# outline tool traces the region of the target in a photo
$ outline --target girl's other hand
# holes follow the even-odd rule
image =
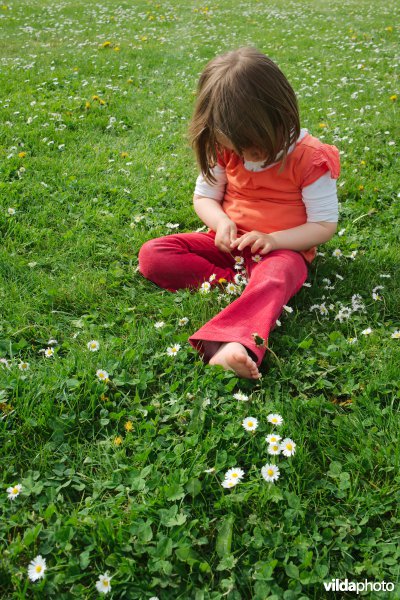
[[[246,247],[251,246],[251,253],[258,253],[264,255],[276,249],[273,237],[272,235],[256,231],[252,231],[242,235],[234,241],[231,245],[231,249],[236,248],[241,251]]]
[[[215,239],[215,244],[220,251],[226,252],[230,252],[232,245],[236,240],[237,236],[237,229],[236,224],[227,217],[220,220],[217,225]]]

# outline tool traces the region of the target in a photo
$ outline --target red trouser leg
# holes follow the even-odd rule
[[[139,270],[145,277],[164,289],[175,291],[182,288],[199,287],[203,282],[209,280],[212,274],[216,275],[215,281],[221,278],[232,281],[235,274],[233,267],[234,261],[230,254],[221,251],[215,246],[213,233],[188,233],[186,234],[176,234],[150,240],[143,245],[139,253]]]
[[[258,264],[254,263],[249,252],[245,252],[247,269],[250,274],[249,282],[241,296],[224,309],[189,338],[190,343],[201,352],[205,351],[204,341],[223,342],[239,342],[254,354],[258,365],[260,364],[266,349],[256,345],[252,337],[253,332],[267,340],[270,332],[275,325],[284,305],[299,291],[307,276],[307,267],[304,259],[299,253],[289,250],[277,250],[271,252]]]

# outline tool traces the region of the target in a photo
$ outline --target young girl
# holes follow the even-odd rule
[[[252,48],[240,48],[209,61],[199,80],[197,101],[190,128],[191,141],[201,170],[194,192],[194,210],[209,229],[207,233],[177,234],[151,240],[143,245],[138,256],[141,274],[161,287],[173,291],[186,287],[195,288],[208,281],[217,286],[221,280],[235,281],[235,263],[244,262],[248,276],[248,285],[240,296],[191,336],[189,341],[211,364],[235,371],[238,376],[255,379],[261,376],[258,368],[265,352],[265,344],[257,345],[254,333],[266,340],[284,307],[303,285],[307,276],[307,266],[315,257],[317,245],[328,241],[335,234],[338,216],[336,180],[339,175],[339,153],[335,147],[322,143],[300,127],[297,101],[293,89],[279,68],[267,56]]]

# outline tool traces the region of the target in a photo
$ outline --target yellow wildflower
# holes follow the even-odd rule
[[[127,432],[131,432],[133,429],[133,425],[132,421],[127,421],[124,426],[124,427]]]
[[[111,46],[111,42],[109,41],[105,41],[102,45],[103,48],[106,48]]]
[[[397,99],[398,98],[396,94],[394,94],[390,96],[390,100],[393,102],[395,102]]]
[[[121,445],[123,441],[123,438],[120,436],[118,436],[114,438],[114,442],[113,442],[116,447],[117,445],[117,447]]]
[[[22,151],[18,153],[18,157],[21,158],[25,158],[26,156],[26,152]]]

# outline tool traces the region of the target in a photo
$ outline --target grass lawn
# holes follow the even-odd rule
[[[274,600],[354,598],[354,591],[326,592],[323,584],[334,579],[392,583],[395,591],[367,592],[368,598],[400,598],[399,436],[400,362],[399,244],[400,184],[398,165],[399,130],[398,33],[399,5],[394,0],[318,2],[310,0],[167,1],[133,0],[91,2],[36,0],[8,0],[0,9],[0,478],[0,597],[6,599],[98,599],[104,574],[112,578],[107,598],[177,600]],[[341,217],[337,235],[322,248],[310,271],[309,281],[281,317],[281,325],[272,332],[260,382],[241,380],[219,368],[205,366],[187,342],[188,336],[233,298],[223,291],[167,293],[142,278],[137,271],[137,251],[148,238],[202,227],[190,204],[197,170],[186,136],[198,75],[212,56],[243,45],[255,45],[279,64],[298,94],[303,128],[341,151],[342,173],[339,182]],[[273,432],[296,443],[294,456],[269,456],[265,437]],[[46,562],[44,577],[31,582],[27,565],[40,554]],[[231,490],[221,486],[227,470],[240,467],[245,475]],[[265,481],[260,470],[268,462],[279,466],[280,476],[273,484]],[[258,420],[258,428],[250,433],[241,424],[247,416]],[[267,416],[278,413],[283,424],[275,428]],[[174,357],[166,349],[181,345]]]

